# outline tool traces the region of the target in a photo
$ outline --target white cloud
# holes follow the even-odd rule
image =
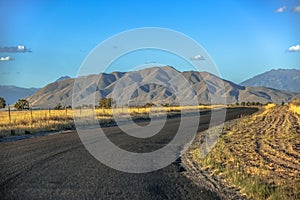
[[[300,45],[298,44],[290,47],[289,47],[288,51],[291,52],[295,52],[300,51]]]
[[[26,46],[22,45],[17,45],[17,46],[1,47],[0,48],[0,52],[11,53],[20,53],[31,52],[31,50],[26,48]]]
[[[287,8],[288,7],[285,6],[281,7],[275,10],[275,12],[280,13],[284,12]]]
[[[205,58],[199,54],[194,56],[190,59],[193,60],[205,60]]]
[[[17,49],[18,47],[18,50],[22,51],[26,48],[25,47],[24,45],[18,45]]]
[[[9,61],[14,59],[8,56],[4,57],[0,57],[0,61]]]
[[[300,6],[295,6],[297,7],[294,7],[293,11],[296,12],[300,12]]]

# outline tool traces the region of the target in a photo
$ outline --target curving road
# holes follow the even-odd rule
[[[184,170],[177,161],[160,170],[154,172],[139,174],[134,174],[122,172],[112,169],[102,164],[90,155],[81,142],[76,132],[71,131],[67,133],[46,136],[12,142],[0,143],[0,199],[114,199],[213,199],[219,199],[218,194],[199,186],[195,185],[192,181],[186,178],[183,173]],[[126,135],[117,127],[109,127],[103,128],[110,140],[124,149],[137,152],[145,152],[160,148],[167,144],[173,137],[176,132],[181,118],[169,118],[162,131],[156,136],[149,140],[138,140],[131,138]],[[226,120],[234,119],[242,115],[254,113],[258,110],[254,108],[234,108],[227,110]],[[197,130],[201,131],[207,129],[210,118],[210,112],[201,112],[201,120]],[[141,126],[145,125],[149,122],[138,122]]]

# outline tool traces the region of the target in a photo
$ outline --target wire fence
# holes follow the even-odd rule
[[[0,111],[0,137],[10,135],[17,135],[27,133],[32,133],[42,131],[50,131],[71,129],[75,129],[74,120],[74,115],[77,117],[83,117],[92,116],[96,119],[101,123],[112,122],[114,117],[114,116],[123,117],[141,117],[148,118],[150,112],[152,116],[153,115],[160,115],[174,113],[178,113],[184,109],[189,110],[206,109],[213,108],[210,106],[187,106],[183,107],[177,106],[170,107],[124,107],[109,109],[111,108],[96,108],[98,109],[86,108],[72,109],[68,108],[57,110],[48,109],[42,110],[36,110],[32,109],[19,111],[9,109],[5,111]]]

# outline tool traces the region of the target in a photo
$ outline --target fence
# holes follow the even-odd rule
[[[179,112],[184,109],[204,109],[211,108],[211,106],[186,106],[184,107],[174,106],[172,107],[145,107],[125,108],[103,109],[105,108],[91,109],[79,109],[71,110],[73,109],[53,110],[40,110],[6,111],[0,111],[0,136],[19,134],[30,133],[41,131],[57,130],[74,129],[74,125],[73,114],[80,117],[93,116],[97,119],[104,122],[108,120],[112,120],[114,115],[128,117],[128,115],[133,116],[141,116],[148,115],[149,113],[158,115],[171,112]]]

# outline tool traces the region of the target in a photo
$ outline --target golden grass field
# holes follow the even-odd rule
[[[101,123],[112,122],[113,118],[113,111],[115,115],[127,117],[129,114],[132,118],[137,117],[148,117],[148,113],[160,115],[161,114],[168,113],[169,114],[178,112],[182,110],[209,109],[213,106],[208,106],[201,105],[199,106],[189,106],[181,107],[177,106],[169,107],[152,107],[147,108],[143,107],[137,108],[132,108],[98,109],[90,109],[74,110],[70,109],[56,110],[37,110],[15,111],[11,111],[11,116],[9,119],[9,113],[6,111],[0,111],[0,137],[11,135],[31,134],[32,133],[44,131],[57,131],[73,129],[75,128],[73,117],[74,113],[77,116],[84,117],[94,115]],[[216,108],[222,106],[214,106]]]
[[[300,199],[300,117],[299,115],[300,105],[294,102],[286,106],[278,106],[271,104],[265,107],[265,109],[251,116],[245,116],[233,122],[226,124],[214,148],[205,157],[200,147],[204,140],[204,134],[198,136],[198,142],[194,143],[187,153],[188,156],[192,162],[196,162],[198,167],[203,170],[207,170],[213,176],[217,177],[221,182],[230,187],[238,188],[241,193],[250,199],[278,199],[282,200],[295,199]]]

